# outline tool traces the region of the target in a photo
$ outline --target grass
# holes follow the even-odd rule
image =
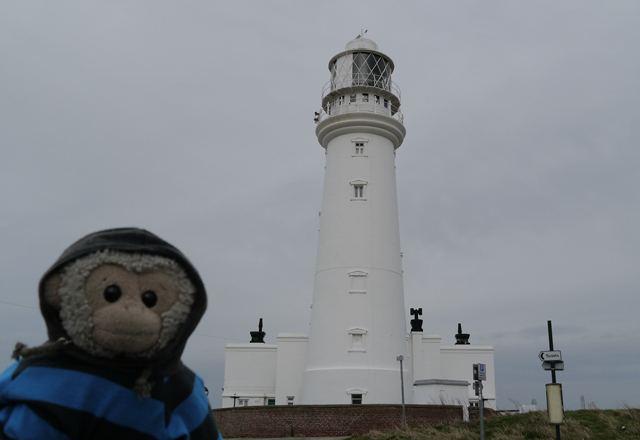
[[[591,410],[565,411],[565,425],[560,426],[561,440],[591,440],[640,439],[640,409],[625,408],[616,410]],[[485,440],[556,440],[555,425],[549,425],[546,412],[538,411],[524,414],[506,415],[498,415],[485,418]],[[445,425],[423,426],[415,426],[405,430],[401,429],[385,432],[373,431],[365,435],[353,436],[349,440],[474,440],[480,439],[479,430],[479,422],[476,420],[466,423],[460,421]]]

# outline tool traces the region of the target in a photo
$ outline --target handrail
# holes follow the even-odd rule
[[[390,104],[388,108],[382,105],[370,103],[346,103],[341,105],[332,105],[330,109],[330,114],[327,113],[325,109],[321,109],[317,118],[316,122],[319,122],[325,119],[348,113],[374,113],[390,117],[397,120],[399,123],[404,124],[404,118],[402,113],[399,108]]]
[[[360,74],[354,75],[346,75],[338,76],[330,80],[323,86],[321,99],[323,99],[330,93],[343,88],[354,87],[369,87],[376,89],[384,90],[391,93],[401,100],[401,92],[398,85],[387,77],[371,74],[365,77]],[[345,86],[336,88],[336,84]]]

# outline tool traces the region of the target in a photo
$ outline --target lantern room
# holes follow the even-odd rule
[[[322,94],[322,109],[327,116],[355,112],[372,112],[397,117],[402,123],[402,116],[399,112],[400,104],[400,90],[391,78],[394,67],[393,61],[387,56],[379,51],[376,43],[360,36],[346,44],[344,52],[339,53],[331,59],[328,66],[331,73],[331,80],[324,86]]]

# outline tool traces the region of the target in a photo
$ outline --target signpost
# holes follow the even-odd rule
[[[538,358],[543,361],[542,366],[544,370],[550,370],[552,375],[552,383],[546,385],[547,405],[549,420],[549,424],[556,424],[556,436],[557,440],[561,440],[560,429],[560,425],[564,424],[564,418],[562,392],[562,388],[561,384],[556,383],[556,371],[560,371],[564,370],[564,364],[560,351],[554,351],[553,345],[552,324],[549,319],[548,323],[549,351],[541,351]]]
[[[482,392],[483,388],[482,381],[486,380],[486,364],[473,364],[473,371],[474,387],[475,393],[479,398],[479,411],[480,433],[480,440],[484,440],[484,434],[483,411],[483,397]]]

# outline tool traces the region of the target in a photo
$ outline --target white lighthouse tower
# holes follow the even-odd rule
[[[326,151],[326,166],[319,234],[316,269],[306,367],[302,377],[301,404],[383,403],[401,403],[399,355],[407,357],[407,340],[395,170],[395,151],[402,143],[406,134],[400,109],[400,90],[392,81],[393,61],[378,50],[376,43],[360,36],[346,44],[345,51],[334,56],[329,63],[331,78],[322,91],[322,109],[316,117],[318,141]],[[405,393],[410,402],[412,378],[408,368],[404,373]]]

